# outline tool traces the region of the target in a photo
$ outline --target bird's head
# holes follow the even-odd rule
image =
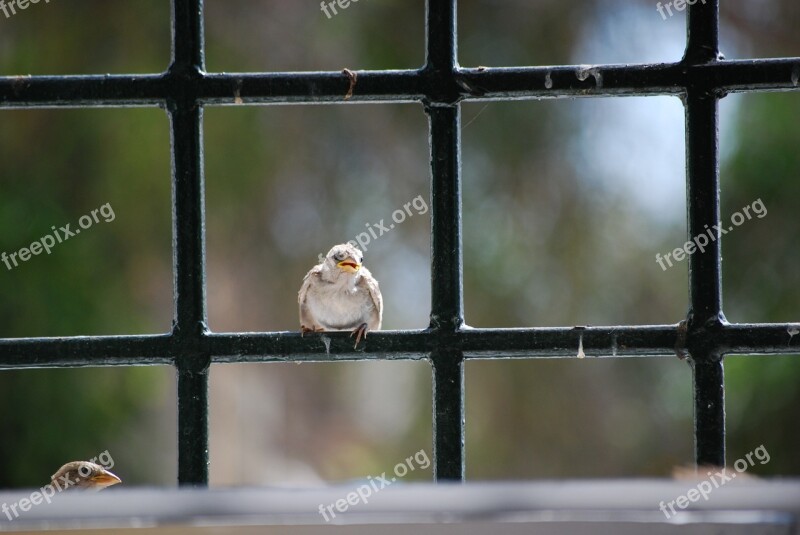
[[[355,274],[361,269],[363,261],[363,253],[353,245],[345,243],[333,247],[326,255],[326,262],[333,271],[340,271],[351,274]]]
[[[121,483],[121,479],[117,476],[100,465],[91,462],[83,461],[73,461],[62,466],[51,478],[52,482],[62,488],[78,488],[97,491],[116,484]]]

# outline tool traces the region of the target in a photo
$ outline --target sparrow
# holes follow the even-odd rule
[[[85,490],[98,491],[121,482],[119,477],[97,464],[85,461],[75,461],[64,464],[55,474],[51,475],[51,485],[61,490],[76,488]]]
[[[362,337],[366,338],[367,330],[380,330],[382,320],[383,302],[378,283],[367,268],[363,266],[363,253],[353,245],[346,243],[332,247],[320,264],[313,267],[305,276],[298,295],[301,334],[333,330],[352,330],[351,336],[356,335],[355,349]]]

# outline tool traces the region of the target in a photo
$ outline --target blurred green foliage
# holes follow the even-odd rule
[[[0,223],[7,232],[0,234],[0,250],[10,254],[55,231],[68,224],[76,231],[80,217],[108,204],[98,223],[54,246],[50,254],[40,253],[10,270],[3,266],[0,337],[58,336],[168,332],[171,318],[171,242],[168,121],[162,110],[88,110],[5,110],[0,132],[0,159],[3,171]],[[10,410],[3,412],[0,472],[0,486],[41,485],[65,461],[90,458],[108,449],[119,457],[136,453],[120,445],[120,437],[164,390],[169,372],[164,368],[7,371],[0,374],[0,396]],[[143,470],[126,480],[147,482],[158,470]]]

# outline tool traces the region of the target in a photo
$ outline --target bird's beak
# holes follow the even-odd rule
[[[106,487],[121,483],[121,479],[114,474],[108,471],[104,471],[96,475],[91,478],[91,481],[101,487]]]
[[[338,263],[337,266],[341,269],[350,273],[355,273],[361,268],[361,264],[349,257],[344,260]]]

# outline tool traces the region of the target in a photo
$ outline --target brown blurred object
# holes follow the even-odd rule
[[[51,477],[51,484],[55,486],[60,490],[67,490],[73,488],[79,488],[85,490],[97,491],[122,482],[119,477],[97,464],[85,461],[74,461],[65,464],[54,474]]]
[[[709,478],[709,474],[724,473],[727,469],[723,467],[712,465],[702,465],[698,466],[690,465],[679,465],[672,468],[672,478],[676,480],[701,480]],[[758,477],[744,472],[733,471],[732,476],[739,476],[744,479],[751,480],[759,479]]]

